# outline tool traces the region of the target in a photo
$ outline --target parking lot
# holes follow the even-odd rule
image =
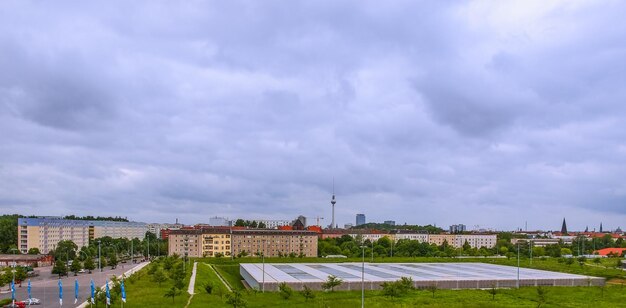
[[[118,276],[130,270],[134,267],[141,264],[120,264],[116,269],[106,268],[101,272],[96,269],[91,274],[87,273],[83,273],[76,276],[71,272],[68,277],[61,278],[63,286],[63,307],[76,307],[90,297],[90,282],[92,278],[97,288],[104,285],[106,280],[113,276]],[[40,299],[42,304],[38,307],[59,307],[59,299],[58,276],[51,274],[52,267],[41,267],[35,269],[39,275],[31,278],[31,291],[32,297]],[[22,286],[16,285],[16,296],[17,300],[24,300],[28,298],[27,287],[28,283],[27,280],[22,282]],[[0,299],[12,298],[8,285],[3,287],[0,295]],[[79,283],[79,301],[74,305],[74,288],[75,278]]]

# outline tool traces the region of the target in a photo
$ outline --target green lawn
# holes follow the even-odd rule
[[[244,285],[241,283],[242,278],[240,274],[240,268],[239,264],[232,264],[228,265],[214,265],[214,267],[220,275],[224,278],[231,288],[236,289],[244,289]]]
[[[432,307],[537,307],[538,303],[537,289],[532,286],[519,289],[500,289],[494,301],[486,290],[436,290],[434,299],[429,291],[419,290],[395,299],[382,296],[381,291],[366,291],[366,307],[415,307],[419,306]],[[546,303],[540,307],[623,307],[623,303],[626,299],[626,289],[621,285],[610,285],[606,287],[547,287]],[[360,307],[360,291],[315,292],[316,298],[307,302],[301,294],[295,291],[290,299],[284,300],[278,293],[272,292],[265,293],[244,291],[244,297],[249,307]],[[144,268],[141,272],[141,277],[133,283],[127,283],[128,302],[124,307],[185,307],[189,296],[184,292],[173,305],[171,299],[162,297],[172,281],[165,282],[160,288],[152,281]],[[195,291],[189,307],[228,307],[225,296],[228,292],[212,269],[206,264],[198,262]],[[608,277],[616,277],[623,275],[623,271],[612,268],[605,268],[600,266],[613,266],[616,260],[605,260],[599,265],[589,261],[582,268],[577,262],[573,264],[558,263],[556,259],[534,259],[532,268]],[[228,283],[238,288],[243,288],[237,261],[246,262],[257,261],[253,258],[235,259],[235,261],[221,260],[212,263]],[[446,261],[451,262],[480,261],[508,265],[516,265],[516,260],[499,259],[495,260],[471,259],[408,258],[385,258],[384,261],[397,262],[419,261],[424,262]],[[204,289],[206,282],[214,285],[213,293],[209,295]],[[295,259],[300,262],[327,261],[327,259]],[[282,259],[266,259],[267,262],[286,261]],[[529,266],[529,260],[522,260],[522,266]]]
[[[434,299],[429,291],[414,291],[404,296],[394,299],[382,296],[380,291],[372,291],[366,292],[366,307],[472,307],[538,307],[538,297],[536,288],[532,287],[528,288],[499,290],[494,301],[486,290],[436,290]],[[625,289],[619,286],[606,287],[603,295],[600,287],[547,287],[546,302],[542,307],[588,307],[593,304],[598,307],[623,307]],[[244,297],[249,307],[360,307],[361,292],[357,291],[343,291],[341,292],[316,292],[316,298],[308,302],[297,292],[288,300],[281,298],[278,293],[260,293],[246,292]],[[215,296],[209,301],[202,301],[197,307],[228,307],[220,297]],[[197,301],[195,296],[191,303]]]
[[[180,295],[175,297],[175,303],[172,304],[172,298],[165,298],[164,295],[171,286],[173,282],[169,279],[161,284],[161,286],[151,280],[151,276],[147,274],[147,267],[138,272],[140,273],[132,279],[126,279],[125,284],[127,296],[127,301],[124,305],[125,308],[142,307],[184,307],[187,302],[190,295],[187,292],[186,288]],[[189,281],[191,274],[192,266],[188,266],[186,269],[187,276],[185,281]]]

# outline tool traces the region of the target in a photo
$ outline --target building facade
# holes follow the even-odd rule
[[[452,233],[461,233],[466,231],[466,226],[463,224],[454,224],[456,225],[451,225],[449,228],[449,232]]]
[[[147,224],[148,231],[156,235],[158,239],[159,238],[162,238],[162,230],[177,230],[183,227],[184,227],[184,225],[177,222],[178,223],[171,224],[173,223],[151,223]]]
[[[292,223],[292,221],[288,220],[256,220],[258,224],[259,223],[263,222],[265,224],[265,228],[274,229],[275,229],[281,226],[290,226]]]
[[[317,245],[318,237],[316,232],[308,231],[274,230],[252,229],[246,230],[233,230],[233,237],[232,254],[235,256],[244,255],[255,255],[261,253],[268,257],[272,257],[285,256],[290,254],[301,255],[307,257],[317,257]]]
[[[366,223],[366,219],[365,214],[356,214],[356,226],[362,225]]]
[[[317,257],[317,233],[312,231],[253,229],[211,228],[203,228],[199,229],[184,229],[170,231],[168,245],[169,254],[176,254],[191,257],[213,257],[222,256],[226,257],[237,256],[253,256],[263,254],[268,257],[285,256],[291,254],[313,257]]]
[[[69,220],[56,217],[41,217],[37,218],[18,218],[18,248],[23,253],[27,253],[30,248],[38,248],[42,254],[46,254],[55,248],[60,241],[69,240],[73,242],[80,248],[88,245],[90,240],[105,236],[109,236],[113,238],[138,238],[143,239],[147,230],[147,224],[136,222],[100,221],[78,220]]]

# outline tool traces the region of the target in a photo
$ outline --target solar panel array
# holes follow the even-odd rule
[[[457,280],[461,281],[504,280],[517,279],[517,268],[513,267],[483,263],[365,263],[363,271],[363,281],[375,282],[394,281],[404,277],[409,277],[416,281],[446,281]],[[267,283],[293,282],[325,282],[330,275],[336,276],[346,282],[354,282],[361,281],[362,269],[362,263],[326,263],[304,264],[297,263],[285,264],[265,264],[256,263],[252,264],[241,264],[242,269],[258,282],[263,280]],[[585,276],[524,268],[520,268],[519,278],[532,280],[543,279],[584,279],[588,276]]]

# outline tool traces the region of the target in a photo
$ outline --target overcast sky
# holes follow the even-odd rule
[[[121,215],[139,221],[201,223],[216,215],[237,218],[292,219],[301,214],[330,224],[333,176],[337,198],[337,223],[354,223],[356,213],[365,213],[368,221],[394,220],[398,223],[449,225],[455,223],[500,229],[530,228],[558,229],[565,216],[571,229],[626,227],[626,46],[626,3],[619,1],[289,1],[103,1],[99,6],[91,1],[9,1],[0,1],[0,212],[43,215]]]

